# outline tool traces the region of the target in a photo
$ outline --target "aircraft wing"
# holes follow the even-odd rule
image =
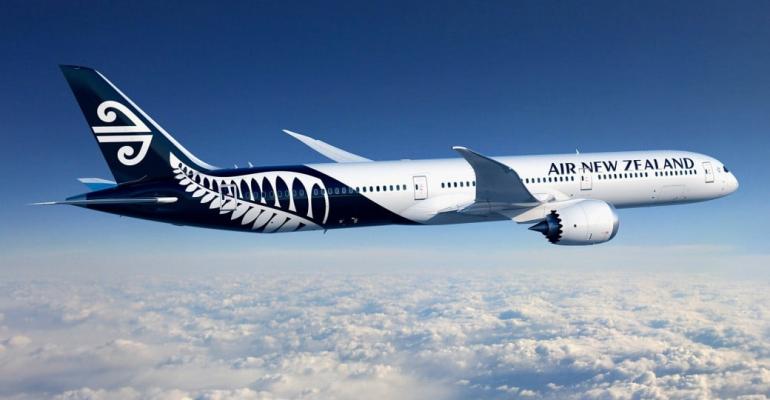
[[[504,164],[464,147],[456,146],[452,148],[467,160],[476,174],[476,195],[474,203],[462,208],[459,212],[481,215],[505,210],[527,208],[539,205],[540,201],[532,195],[522,182],[516,171]]]
[[[294,132],[284,129],[283,132],[295,138],[319,153],[332,160],[339,163],[364,162],[370,162],[371,160],[346,151],[319,140]]]

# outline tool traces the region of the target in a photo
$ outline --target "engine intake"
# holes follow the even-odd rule
[[[606,242],[612,239],[617,233],[619,225],[619,220],[614,208],[608,203],[598,200],[583,200],[576,203],[567,204],[562,207],[556,206],[543,220],[528,229],[542,233],[552,244],[565,245],[591,245]]]

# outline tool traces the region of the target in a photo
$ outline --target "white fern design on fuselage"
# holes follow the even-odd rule
[[[267,233],[325,229],[320,225],[312,220],[319,219],[325,224],[329,214],[329,198],[322,181],[317,177],[290,171],[271,171],[224,177],[214,176],[201,172],[184,163],[171,153],[169,159],[175,177],[191,197],[198,200],[212,210],[217,210],[222,217],[244,226],[251,224],[251,230]],[[302,186],[306,195],[301,199],[308,202],[305,215],[299,215],[295,202],[298,193],[290,189],[285,191],[288,198],[288,207],[282,207],[276,186],[279,178],[291,188],[296,179]],[[258,182],[261,188],[265,179],[270,183],[272,190],[267,192],[264,188],[258,191],[251,190],[253,182]],[[323,201],[323,215],[313,215],[313,201]],[[314,187],[318,187],[321,197],[310,194]],[[222,186],[234,187],[234,191],[224,193]],[[249,189],[247,193],[239,189],[245,184]]]

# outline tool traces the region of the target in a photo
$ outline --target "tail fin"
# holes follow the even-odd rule
[[[122,183],[146,179],[159,179],[173,176],[170,160],[172,153],[178,159],[196,166],[204,170],[216,169],[197,158],[184,148],[161,127],[99,72],[87,67],[73,66],[61,66],[62,71],[73,92],[106,160],[117,183]]]

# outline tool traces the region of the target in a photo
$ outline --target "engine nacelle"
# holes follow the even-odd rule
[[[596,200],[583,200],[576,203],[566,205],[560,208],[556,206],[543,220],[528,229],[541,232],[551,243],[561,245],[591,245],[609,241],[616,235],[619,225],[619,220],[614,207],[604,201]]]

